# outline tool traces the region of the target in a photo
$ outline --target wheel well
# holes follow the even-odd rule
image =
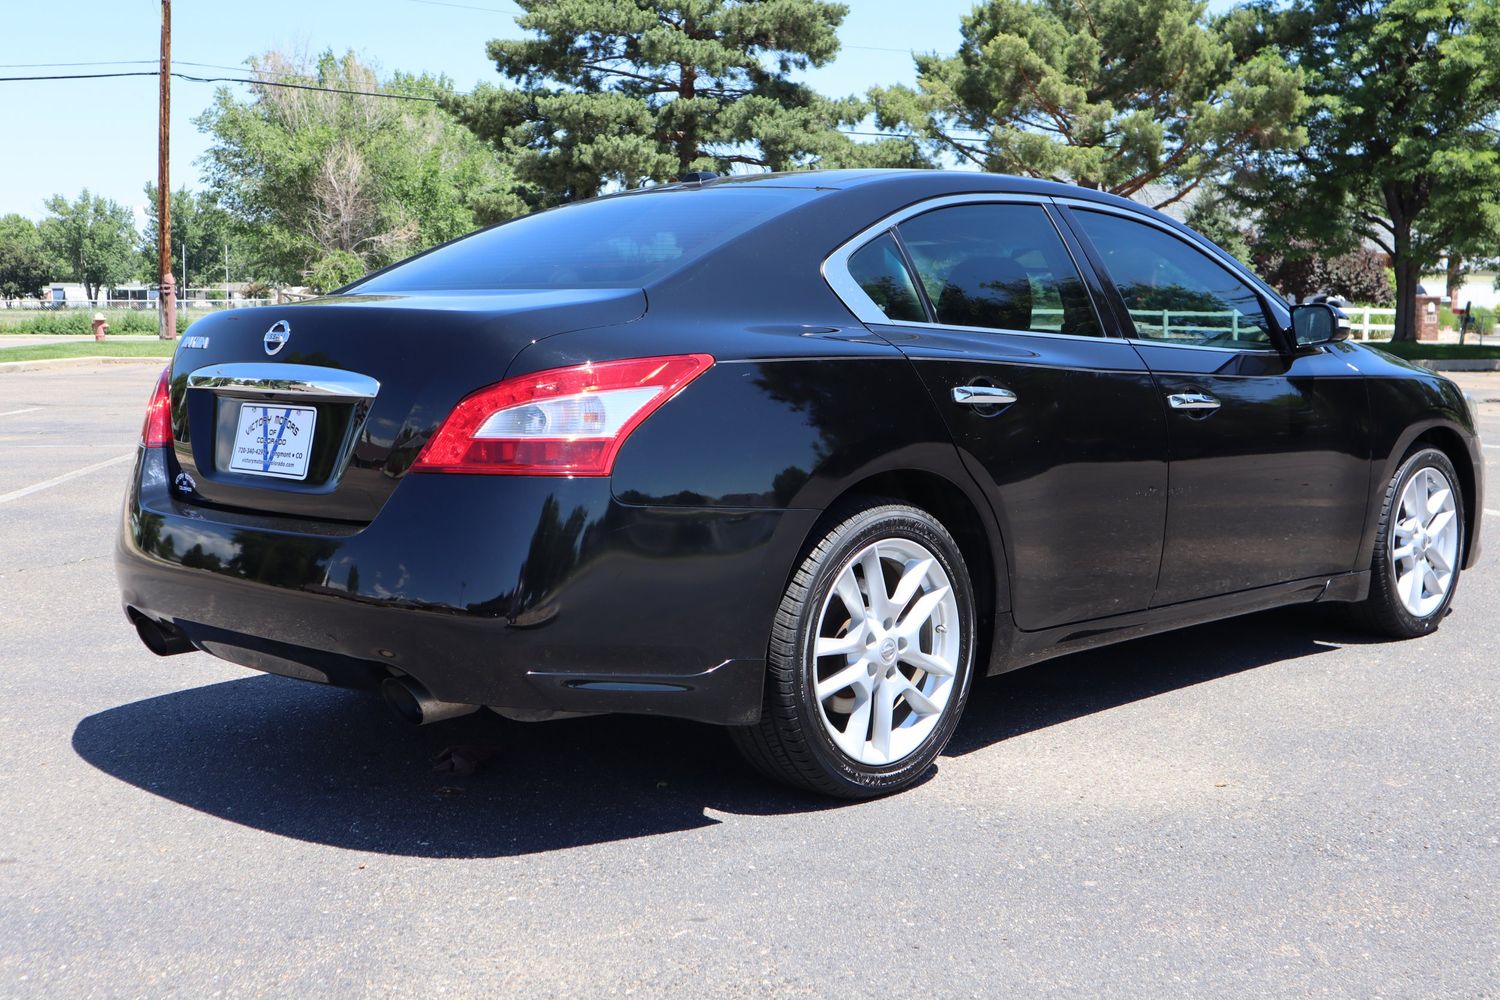
[[[847,510],[850,502],[858,498],[898,501],[925,510],[939,520],[954,538],[968,569],[974,591],[976,622],[975,667],[980,677],[986,672],[994,634],[997,578],[995,560],[986,528],[978,510],[962,490],[944,477],[916,470],[898,470],[879,474],[853,485],[828,506],[827,512],[812,529],[804,548],[814,546],[827,529],[829,521]]]
[[[1476,486],[1474,469],[1469,452],[1459,434],[1450,428],[1433,426],[1414,440],[1407,454],[1411,454],[1423,447],[1434,447],[1446,455],[1458,474],[1463,501],[1464,521],[1464,551],[1460,556],[1465,563],[1473,540],[1473,529],[1476,522]]]

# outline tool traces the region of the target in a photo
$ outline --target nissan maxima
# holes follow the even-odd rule
[[[706,179],[604,197],[520,218],[441,246],[308,303],[224,312],[195,322],[150,399],[116,550],[124,610],[146,644],[161,655],[197,650],[264,672],[380,692],[406,718],[427,723],[485,707],[519,721],[608,712],[661,714],[726,726],[750,763],[770,776],[832,796],[865,797],[901,789],[924,775],[956,729],[973,680],[1073,651],[1280,605],[1336,601],[1369,630],[1401,639],[1437,629],[1478,549],[1483,464],[1471,409],[1452,381],[1348,339],[1348,320],[1330,304],[1292,305],[1206,238],[1139,204],[1066,185],[977,173],[853,171]]]

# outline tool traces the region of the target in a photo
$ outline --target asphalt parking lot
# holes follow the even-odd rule
[[[719,730],[645,718],[594,718],[527,726],[484,715],[413,730],[363,696],[250,672],[199,653],[159,660],[141,646],[119,611],[109,548],[155,364],[0,372],[0,923],[0,996],[433,995],[846,996],[1500,996],[1500,516],[1490,514],[1485,562],[1463,579],[1453,615],[1431,638],[1373,644],[1315,608],[1270,613],[1066,658],[979,684],[953,743],[930,781],[903,795],[861,805],[833,804],[768,785],[743,767]],[[431,759],[456,744],[495,754],[471,777],[434,772]],[[1500,374],[1464,379],[1482,399],[1486,440],[1500,445]],[[1500,507],[1500,449],[1488,448],[1489,507]]]

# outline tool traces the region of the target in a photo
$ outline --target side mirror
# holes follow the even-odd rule
[[[1345,340],[1350,336],[1351,328],[1348,317],[1341,309],[1327,303],[1312,303],[1293,306],[1292,311],[1293,335],[1297,347],[1311,346]]]

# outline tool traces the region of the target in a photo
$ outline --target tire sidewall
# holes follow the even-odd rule
[[[1394,477],[1389,501],[1376,541],[1374,572],[1378,586],[1387,597],[1390,612],[1397,620],[1405,633],[1415,636],[1429,633],[1435,630],[1447,613],[1459,586],[1464,553],[1467,541],[1464,499],[1456,470],[1445,454],[1436,448],[1421,448],[1405,460]],[[1412,614],[1400,598],[1391,562],[1391,534],[1400,515],[1400,499],[1410,480],[1423,468],[1433,468],[1446,478],[1453,494],[1459,534],[1453,573],[1449,588],[1441,604],[1427,616],[1420,618]]]
[[[955,542],[935,520],[913,507],[879,507],[870,509],[846,528],[818,567],[796,628],[795,698],[799,724],[808,735],[808,746],[826,772],[856,794],[871,795],[903,788],[925,773],[952,736],[965,705],[970,684],[976,634],[971,581]],[[939,560],[955,593],[962,633],[953,691],[941,721],[917,749],[894,765],[881,767],[856,763],[834,744],[826,729],[814,692],[816,658],[812,655],[824,604],[834,584],[855,555],[871,543],[887,538],[903,538],[920,543]]]

